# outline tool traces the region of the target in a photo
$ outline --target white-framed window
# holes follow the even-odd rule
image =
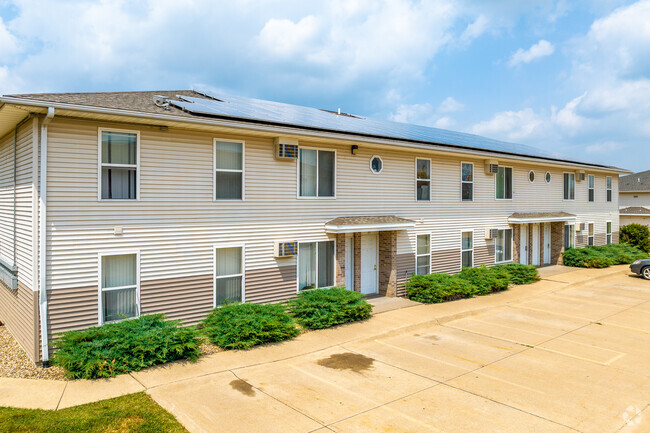
[[[419,275],[426,275],[430,273],[431,267],[431,249],[430,234],[417,234],[416,237],[416,266],[415,273]]]
[[[416,201],[431,201],[431,160],[423,158],[416,158]]]
[[[298,193],[299,197],[318,198],[331,198],[335,197],[336,173],[336,152],[332,150],[327,150],[308,148],[301,146],[299,150],[298,175],[298,179],[299,189]]]
[[[568,173],[564,172],[564,200],[575,200],[575,173]]]
[[[99,325],[125,319],[138,317],[140,313],[140,255],[138,251],[130,251],[115,253],[99,253],[98,258],[99,289],[98,304]]]
[[[99,186],[99,200],[137,200],[139,196],[139,151],[140,131],[98,128]]]
[[[607,221],[606,224],[606,242],[607,244],[611,244],[612,242],[612,223],[611,221]]]
[[[383,161],[380,156],[375,155],[371,157],[370,162],[370,168],[371,172],[375,174],[379,174],[382,172],[383,168]]]
[[[588,244],[589,246],[593,246],[594,244],[594,223],[588,223]]]
[[[502,263],[512,261],[513,242],[512,229],[499,229],[495,241],[495,263]]]
[[[566,224],[564,227],[564,249],[567,250],[575,247],[575,225],[573,224]]]
[[[461,268],[470,268],[474,266],[474,261],[473,263],[474,255],[473,230],[461,231]]]
[[[474,166],[473,163],[469,163],[461,162],[461,201],[473,201],[473,181],[474,183],[473,174],[473,170]]]
[[[593,175],[588,175],[588,201],[590,202],[594,202],[595,200],[595,176]]]
[[[551,179],[551,173],[547,171],[545,174],[545,181],[547,184],[550,183]]]
[[[243,200],[244,196],[244,157],[245,145],[244,141],[221,139],[214,139],[214,200]]]
[[[507,167],[499,166],[498,171],[495,177],[495,188],[496,192],[495,197],[497,199],[512,199],[512,167]]]
[[[611,176],[607,176],[606,179],[606,198],[607,202],[611,202],[612,200],[612,178]]]
[[[245,278],[244,274],[245,264],[245,249],[243,244],[234,244],[232,245],[218,245],[214,246],[214,275],[213,298],[213,305],[215,308],[227,301],[232,302],[245,302]]]
[[[298,249],[298,292],[305,290],[317,288],[325,288],[334,286],[335,282],[335,240],[327,240],[329,241],[309,242],[300,242]]]
[[[532,170],[530,170],[528,174],[528,179],[530,183],[534,183],[535,179],[535,172]]]

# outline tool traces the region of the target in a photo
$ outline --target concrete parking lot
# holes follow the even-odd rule
[[[546,274],[545,279],[529,288],[515,288],[507,293],[435,306],[417,306],[381,314],[367,322],[320,333],[307,333],[296,341],[254,352],[220,354],[219,361],[179,369],[150,371],[135,375],[157,402],[172,413],[192,432],[537,432],[650,432],[650,282],[629,276],[624,267],[605,275],[588,270]],[[411,326],[400,327],[398,323],[418,317],[435,316],[447,308],[449,320],[419,320]],[[374,336],[369,326],[381,331]],[[454,309],[460,311],[454,321]]]

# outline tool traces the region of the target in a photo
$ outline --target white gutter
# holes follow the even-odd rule
[[[508,223],[517,224],[535,223],[554,222],[575,222],[578,216],[565,216],[563,217],[550,217],[528,218],[515,218],[509,217],[507,220]]]
[[[47,366],[49,359],[49,349],[47,319],[47,279],[46,270],[47,258],[46,254],[47,226],[46,214],[47,208],[47,202],[46,198],[47,188],[47,127],[54,116],[55,112],[55,108],[50,106],[44,119],[41,125],[40,146],[41,155],[40,164],[40,194],[39,228],[40,232],[39,253],[40,268],[39,271],[40,282],[39,305],[41,337],[42,351],[42,361],[44,366]]]
[[[573,167],[578,166],[605,172],[632,174],[632,171],[617,168],[574,161],[568,161],[539,157],[531,157],[503,152],[457,147],[450,145],[424,144],[402,141],[398,139],[388,139],[365,137],[344,132],[315,131],[296,126],[283,126],[267,125],[251,122],[224,119],[204,118],[200,119],[183,117],[166,114],[157,114],[128,110],[72,104],[46,102],[28,99],[8,97],[0,97],[0,103],[8,103],[18,105],[55,108],[63,110],[70,110],[102,114],[150,119],[167,122],[172,121],[194,124],[269,132],[276,134],[309,136],[311,137],[344,140],[355,142],[363,142],[382,145],[397,146],[449,153],[456,153],[493,158],[497,157],[539,163],[541,162],[564,167]]]

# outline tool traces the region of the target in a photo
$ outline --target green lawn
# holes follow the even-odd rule
[[[57,411],[18,409],[0,407],[0,432],[58,433],[89,432],[113,433],[131,432],[135,433],[188,432],[178,423],[173,416],[164,410],[147,395],[143,393],[139,393]]]

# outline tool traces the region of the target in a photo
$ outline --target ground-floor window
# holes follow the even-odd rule
[[[588,244],[589,246],[593,246],[594,244],[594,223],[589,223],[588,226]]]
[[[575,226],[572,224],[568,224],[564,226],[564,249],[567,250],[574,247],[575,230]]]
[[[607,244],[611,244],[612,242],[612,223],[611,221],[607,221],[606,224],[606,242]]]
[[[416,248],[416,274],[422,275],[426,275],[430,273],[431,250],[430,247],[430,234],[423,234],[421,235],[417,235]]]
[[[139,291],[138,270],[139,264],[138,253],[132,254],[108,255],[101,255],[100,293],[101,297],[100,311],[101,311],[100,323],[106,323],[139,316],[138,299]]]
[[[243,297],[243,289],[244,285],[243,276],[244,263],[243,256],[243,247],[239,246],[215,248],[214,301],[215,307],[220,305],[227,301],[232,301],[241,302]]]
[[[299,244],[298,257],[298,278],[299,290],[303,290],[317,288],[330,287],[334,285],[334,267],[335,241],[323,241],[321,242],[308,242]]]
[[[503,262],[512,261],[512,242],[513,238],[512,233],[512,229],[502,229],[497,231],[498,233],[495,242],[495,261],[498,263]]]
[[[462,268],[469,268],[473,267],[473,231],[462,232],[461,239],[461,256]]]

